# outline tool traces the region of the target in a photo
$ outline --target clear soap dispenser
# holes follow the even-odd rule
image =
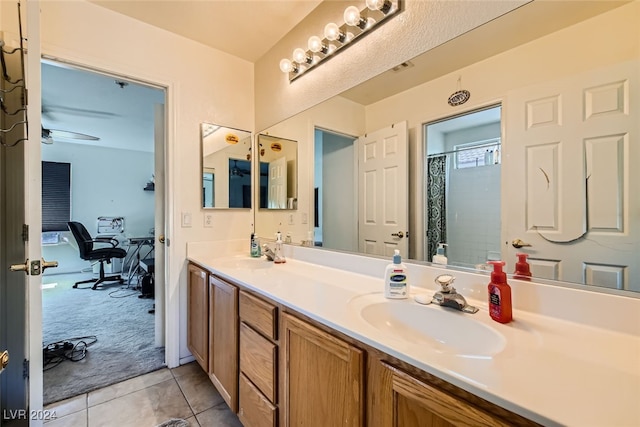
[[[283,245],[281,232],[278,231],[276,234],[276,240],[274,254],[274,263],[279,264],[285,263],[286,259],[283,252]]]

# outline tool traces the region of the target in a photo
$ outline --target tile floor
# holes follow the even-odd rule
[[[163,369],[59,402],[48,405],[45,409],[55,413],[56,419],[46,422],[45,427],[105,427],[109,426],[128,427],[153,427],[173,418],[186,419],[191,427],[242,427],[237,417],[228,407],[212,384],[207,375],[197,363],[193,362],[173,369]]]

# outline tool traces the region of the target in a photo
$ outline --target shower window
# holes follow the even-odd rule
[[[461,144],[454,146],[455,160],[455,168],[459,169],[477,167],[500,163],[500,138]]]

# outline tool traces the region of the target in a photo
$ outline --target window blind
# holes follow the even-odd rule
[[[42,232],[57,231],[68,231],[67,223],[71,218],[71,190],[70,183],[71,178],[70,173],[71,167],[70,163],[42,161]]]

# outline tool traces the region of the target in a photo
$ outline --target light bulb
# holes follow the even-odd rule
[[[295,68],[293,64],[290,60],[285,58],[280,61],[280,68],[283,73],[287,73],[291,72],[295,70]]]
[[[293,52],[293,60],[298,63],[301,64],[307,62],[309,62],[309,58],[306,52],[301,48],[296,48]]]
[[[360,26],[362,20],[360,14],[360,12],[356,6],[350,6],[345,9],[344,16],[344,20],[347,25],[354,26]]]
[[[388,0],[366,0],[366,5],[368,9],[375,11],[375,10],[379,10],[386,14],[390,9],[391,7],[391,2]]]
[[[331,41],[335,41],[337,40],[342,42],[345,38],[344,33],[341,32],[339,26],[334,23],[330,23],[325,26],[324,30],[324,34],[325,38]]]
[[[311,36],[308,41],[308,49],[313,52],[316,53],[321,52],[326,53],[327,49],[320,38],[321,37],[315,36]]]

